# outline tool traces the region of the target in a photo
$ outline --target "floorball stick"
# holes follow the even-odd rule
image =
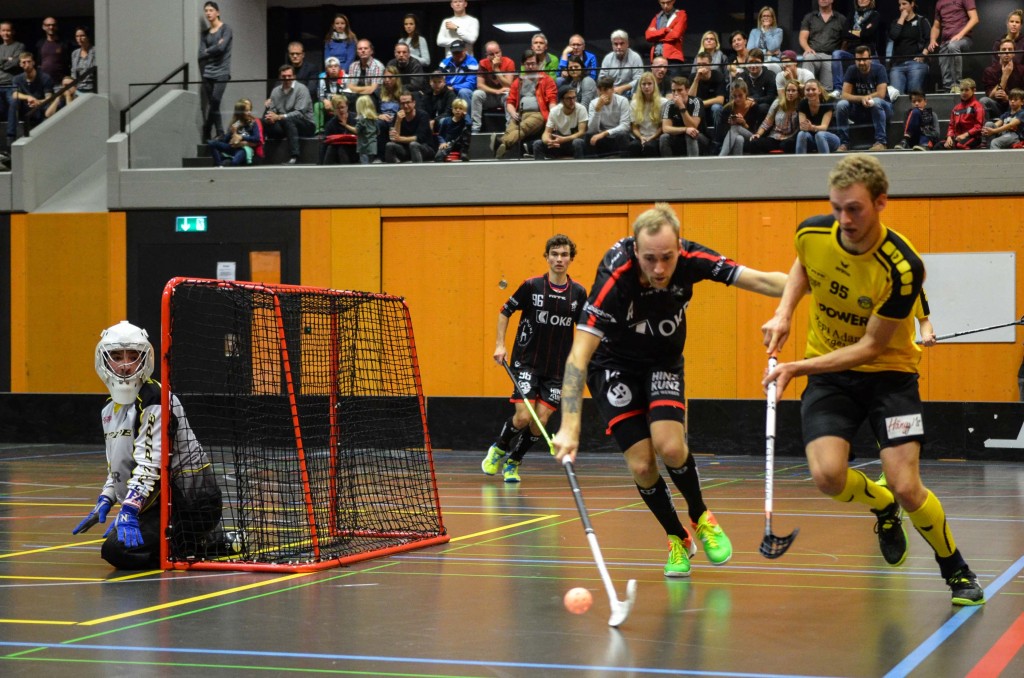
[[[611,611],[607,625],[618,628],[626,619],[635,603],[637,588],[636,580],[628,580],[626,588],[626,599],[620,601],[608,571],[594,530],[590,521],[589,516],[576,475],[572,461],[567,456],[562,462],[593,556],[608,595]],[[522,390],[507,362],[503,360],[502,365],[523,401],[530,415],[548,446],[550,453],[555,454],[551,438],[538,416],[529,399]]]
[[[765,502],[765,527],[764,536],[760,545],[760,553],[765,557],[771,559],[779,558],[789,549],[799,532],[798,527],[790,535],[782,537],[773,534],[771,524],[773,504],[774,451],[775,447],[777,382],[773,380],[767,386],[766,445]],[[769,372],[774,369],[777,363],[777,356],[773,355],[769,358],[768,367]]]
[[[934,340],[939,341],[948,339],[1002,328],[1019,325],[1024,325],[1024,315],[1020,319],[1012,322],[974,329],[965,330],[948,334],[937,336]]]

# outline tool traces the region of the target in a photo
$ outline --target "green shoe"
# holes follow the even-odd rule
[[[731,542],[717,522],[712,513],[708,509],[699,519],[697,523],[693,525],[697,537],[702,543],[705,552],[710,562],[714,565],[721,565],[727,562],[732,556],[732,549]]]
[[[902,512],[900,506],[894,502],[881,511],[870,509],[878,517],[875,529],[879,542],[881,553],[888,564],[895,566],[902,564],[906,558],[908,550],[906,531],[902,524]]]
[[[952,594],[952,604],[960,606],[975,606],[985,604],[985,599],[983,590],[977,582],[977,577],[966,565],[946,580],[946,584],[950,587]]]
[[[669,553],[667,562],[664,569],[665,576],[670,577],[689,577],[691,568],[690,562],[687,553],[689,549],[683,540],[674,535],[668,535],[668,541]]]
[[[519,466],[521,465],[521,461],[517,461],[509,459],[505,464],[503,471],[504,483],[518,483],[521,481],[519,473]]]
[[[489,449],[484,459],[481,463],[481,467],[483,472],[488,475],[495,475],[500,468],[502,460],[507,453],[493,444]]]

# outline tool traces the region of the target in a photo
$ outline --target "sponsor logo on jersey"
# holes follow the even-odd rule
[[[619,378],[621,372],[617,370],[605,370],[605,381],[611,381]]]
[[[661,371],[655,371],[651,376],[650,386],[651,386],[652,395],[679,395],[680,391],[680,382],[677,374],[671,372]]]
[[[518,380],[524,380],[528,381],[532,380],[532,371],[524,370],[519,372]]]
[[[639,321],[631,326],[634,332],[638,334],[647,335],[653,335],[653,331],[647,321]]]
[[[722,270],[724,266],[726,261],[726,257],[721,256],[712,269],[711,276],[714,277],[718,275]]]
[[[858,298],[857,302],[860,307],[866,309],[871,309],[873,306],[873,300],[866,296],[862,296]]]
[[[528,318],[523,318],[520,323],[518,330],[517,339],[518,344],[522,346],[528,345],[532,339],[534,332],[532,325]]]
[[[612,324],[616,323],[616,319],[612,315],[597,307],[588,301],[584,307],[584,312],[587,314],[592,315],[601,320]]]
[[[544,325],[549,325],[561,327],[571,327],[573,324],[572,318],[550,314],[548,311],[537,311],[536,318],[538,323]]]
[[[924,431],[922,414],[912,414],[885,418],[887,436],[891,439],[915,435],[923,435]]]
[[[840,320],[854,326],[863,326],[867,324],[869,319],[868,317],[859,315],[845,311],[840,311],[819,302],[818,307],[820,312],[831,318]]]
[[[109,432],[104,435],[108,439],[113,439],[121,437],[132,437],[132,429],[120,429],[120,430]]]
[[[108,415],[103,417],[102,418],[103,424],[107,424],[111,422],[112,420],[112,415]]]
[[[551,388],[549,391],[550,401],[551,399],[551,404],[559,404],[561,397],[561,388]]]
[[[571,310],[574,315],[577,309],[578,302],[576,301],[572,301],[571,304]]]
[[[840,262],[840,266],[835,267],[835,271],[841,275],[848,277],[852,277],[852,273],[848,270],[849,264],[845,262]]]
[[[616,383],[609,388],[607,396],[608,402],[615,407],[624,407],[630,404],[632,400],[632,395],[631,391],[627,385],[622,383]]]
[[[531,389],[531,385],[530,381],[526,380],[520,380],[518,383],[519,389],[522,395],[526,395],[530,393]]]

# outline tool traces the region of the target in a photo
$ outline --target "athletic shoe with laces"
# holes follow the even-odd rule
[[[510,459],[504,464],[503,475],[504,483],[518,483],[522,481],[519,474],[519,466],[521,465],[521,461],[517,461]]]
[[[717,522],[717,521],[709,509],[702,514],[697,523],[693,524],[697,538],[701,541],[704,550],[710,562],[714,565],[721,565],[727,562],[732,556],[732,549],[731,542]]]
[[[695,553],[691,538],[684,540],[674,535],[668,535],[668,548],[669,552],[668,557],[664,570],[665,577],[689,577],[691,567],[689,557]],[[689,540],[690,546],[686,545]]]
[[[910,151],[912,147],[908,139],[903,139],[894,146],[893,150],[904,151]]]
[[[870,509],[877,517],[875,531],[878,536],[880,550],[887,563],[894,566],[898,566],[904,562],[908,553],[906,531],[902,524],[901,509],[897,503],[895,501],[883,510]]]
[[[984,591],[977,582],[977,576],[965,565],[945,580],[952,593],[952,604],[963,606],[977,606],[985,603]]]
[[[481,463],[481,468],[484,473],[488,475],[495,475],[500,469],[502,461],[506,454],[506,452],[493,444],[489,449],[486,456]]]

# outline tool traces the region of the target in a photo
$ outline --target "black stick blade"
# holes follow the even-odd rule
[[[759,551],[763,557],[770,559],[775,559],[781,557],[790,547],[799,533],[799,528],[796,528],[790,535],[782,537],[770,533],[765,535],[761,543]]]

